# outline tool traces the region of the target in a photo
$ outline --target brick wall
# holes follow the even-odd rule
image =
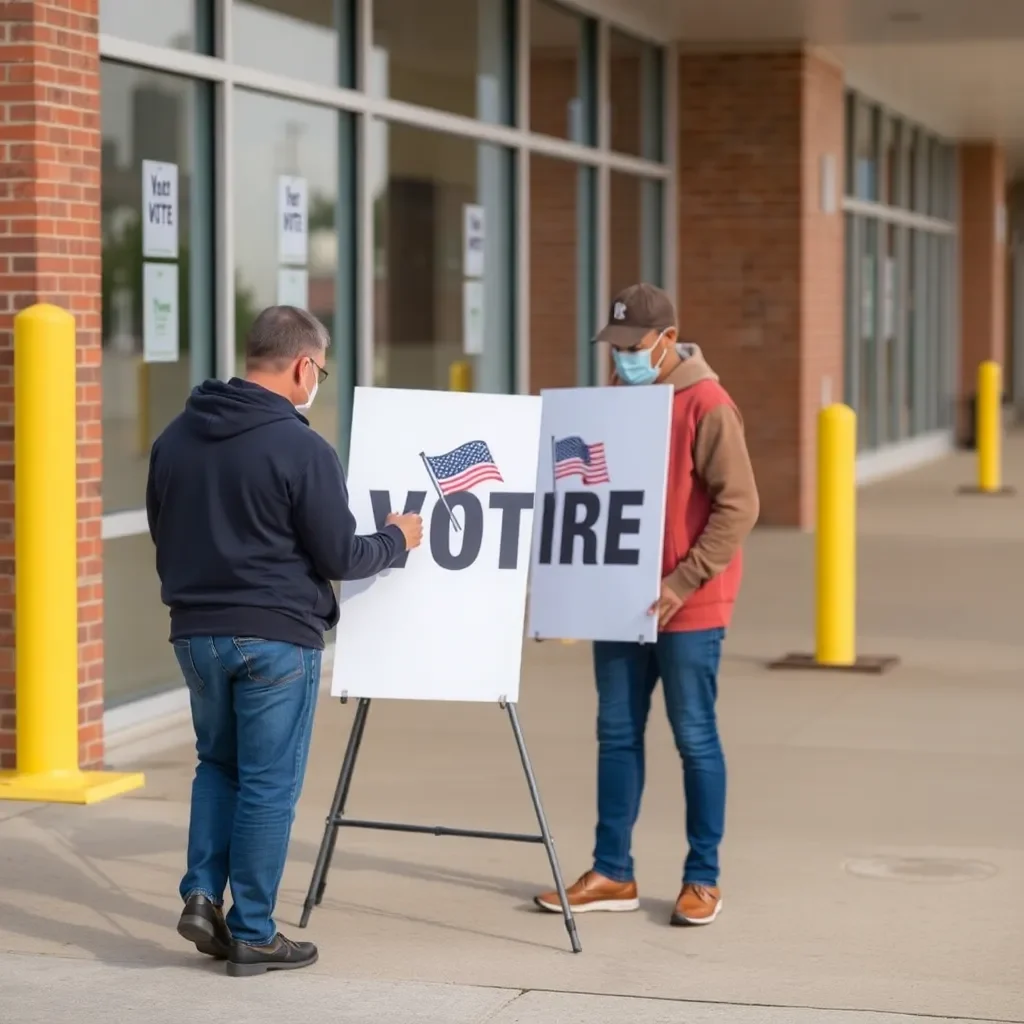
[[[843,85],[841,72],[808,53],[769,54],[684,54],[680,56],[679,235],[679,320],[683,335],[700,343],[742,411],[760,491],[762,524],[808,526],[813,520],[815,423],[824,377],[830,378],[832,396],[842,395],[843,300],[843,224],[841,215],[819,212],[820,162],[823,153],[833,153],[838,174],[843,164]]]
[[[1005,201],[1005,155],[1000,145],[980,142],[960,146],[961,340],[959,374],[958,432],[961,439],[971,432],[969,399],[976,391],[977,370],[980,363],[989,359],[1004,364],[1006,349],[1006,241],[997,237],[998,209]],[[1004,378],[1004,390],[1009,386]]]
[[[0,15],[0,767],[14,767],[14,497],[13,432],[14,412],[12,326],[14,313],[36,302],[50,302],[70,310],[77,318],[78,410],[78,543],[80,758],[84,767],[97,767],[103,760],[102,711],[103,635],[100,358],[100,166],[98,0],[7,0]]]

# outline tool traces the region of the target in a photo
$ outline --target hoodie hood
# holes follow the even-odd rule
[[[718,376],[707,363],[699,346],[691,343],[677,343],[676,349],[682,360],[678,366],[668,375],[662,383],[672,384],[676,392],[681,391],[705,380],[711,380],[718,381]]]
[[[295,418],[308,426],[308,421],[284,398],[256,384],[237,378],[228,381],[208,380],[194,388],[186,403],[184,415],[193,433],[209,441],[224,440],[269,424]]]

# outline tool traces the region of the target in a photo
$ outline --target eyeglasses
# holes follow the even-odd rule
[[[323,384],[330,374],[327,369],[321,366],[314,360],[310,357],[310,361],[317,371],[318,376],[317,381],[318,385]]]

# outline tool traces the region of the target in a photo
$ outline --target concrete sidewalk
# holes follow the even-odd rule
[[[307,931],[322,949],[319,965],[299,975],[231,982],[180,942],[174,932],[193,757],[185,736],[169,726],[120,750],[120,758],[147,771],[148,787],[141,795],[87,809],[0,805],[0,1017],[4,1024],[119,1018],[160,1024],[200,1010],[209,1024],[238,1019],[250,1005],[286,1022],[303,1020],[427,1022],[737,1022],[741,1024],[883,1024],[900,1014],[1024,1022],[1024,742],[1024,498],[957,498],[955,486],[972,478],[970,459],[960,457],[861,492],[860,650],[900,655],[902,665],[883,678],[766,671],[764,661],[809,646],[812,626],[812,538],[760,529],[749,545],[747,583],[723,665],[721,713],[731,773],[729,834],[724,852],[725,911],[713,928],[679,931],[665,926],[678,883],[683,834],[678,763],[658,701],[648,743],[648,789],[635,843],[643,908],[638,914],[581,917],[582,956],[571,956],[560,919],[533,912],[529,897],[550,881],[540,848],[376,833],[343,833],[324,902]],[[532,831],[531,809],[507,721],[495,708],[381,703],[374,706],[348,811],[355,816]],[[521,715],[565,871],[570,877],[589,866],[594,806],[593,691],[585,645],[527,644]],[[281,928],[294,933],[353,711],[328,700],[322,704],[280,908]],[[1006,481],[1024,487],[1024,442],[1012,438],[1006,452]]]

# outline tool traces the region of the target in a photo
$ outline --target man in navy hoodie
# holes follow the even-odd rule
[[[150,458],[146,505],[164,603],[170,608],[170,640],[189,691],[199,759],[193,784],[186,873],[179,889],[185,905],[177,930],[202,952],[227,961],[227,974],[241,976],[312,965],[318,957],[313,943],[291,941],[278,932],[272,916],[285,863],[294,811],[305,773],[326,631],[336,625],[340,613],[331,581],[372,578],[422,541],[422,521],[417,515],[390,515],[384,528],[372,536],[357,536],[342,467],[334,448],[311,428],[301,410],[309,409],[324,378],[329,335],[315,316],[290,306],[266,309],[255,321],[246,341],[246,379],[210,380],[194,389],[183,411],[154,442]],[[225,920],[221,907],[229,880],[233,904]]]

